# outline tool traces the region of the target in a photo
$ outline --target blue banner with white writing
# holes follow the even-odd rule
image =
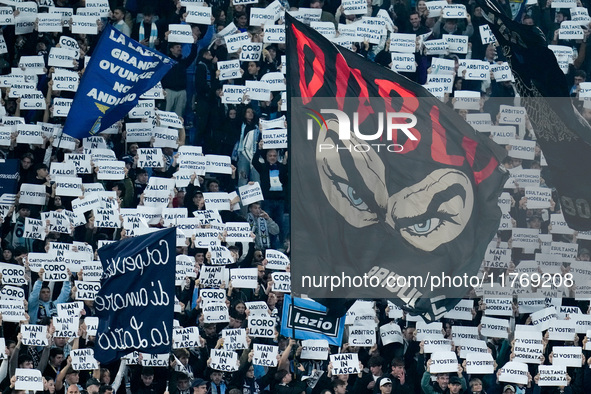
[[[293,303],[292,298],[289,294],[285,294],[282,315],[281,335],[297,339],[326,339],[330,345],[341,346],[345,322],[345,316],[340,317],[328,316],[326,307],[312,300],[293,297]]]
[[[16,194],[19,178],[19,159],[6,159],[0,166],[0,204],[4,199],[1,197],[6,194],[8,195],[12,195]]]
[[[101,286],[94,303],[99,321],[94,349],[96,359],[103,364],[110,363],[135,350],[145,353],[158,354],[170,352],[172,345],[172,326],[174,317],[176,256],[176,227],[144,235],[130,238],[101,247],[98,252],[104,271],[101,280]]]
[[[78,139],[101,132],[126,116],[129,111],[137,105],[140,96],[155,86],[176,62],[168,57],[141,44],[107,25],[100,38],[89,63],[86,68],[75,96],[64,127],[64,133]]]

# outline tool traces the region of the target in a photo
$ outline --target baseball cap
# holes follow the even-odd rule
[[[380,387],[385,385],[388,384],[392,384],[392,381],[388,378],[383,378],[380,382]]]
[[[208,382],[201,378],[198,378],[194,380],[191,387],[193,388],[202,386],[207,384]]]
[[[511,385],[507,385],[503,388],[503,392],[507,390],[511,390],[512,392],[516,392],[515,388]]]
[[[86,385],[85,387],[87,388],[94,385],[98,386],[102,385],[101,384],[98,380],[94,378],[91,378],[87,380]]]
[[[449,384],[460,384],[462,383],[460,378],[457,376],[452,376],[449,380]]]

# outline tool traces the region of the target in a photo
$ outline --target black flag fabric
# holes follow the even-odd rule
[[[102,247],[98,252],[103,268],[101,286],[94,303],[99,321],[96,338],[95,357],[101,364],[108,364],[135,350],[151,354],[161,354],[170,352],[172,345],[172,338],[175,296],[176,250],[175,246],[176,228],[172,227],[140,236],[125,239]]]
[[[591,230],[591,142],[591,127],[573,106],[566,77],[560,68],[554,54],[547,46],[546,40],[541,30],[536,26],[522,25],[512,20],[502,13],[502,7],[498,7],[493,0],[477,0],[506,57],[515,78],[515,85],[531,122],[550,171],[552,185],[556,188],[564,217],[570,228],[581,231]]]
[[[291,233],[292,288],[332,307],[343,303],[342,298],[387,298],[414,314],[422,314],[428,319],[439,318],[477,283],[469,283],[480,267],[486,247],[498,229],[500,216],[497,200],[507,175],[500,164],[507,152],[487,138],[477,133],[455,112],[419,85],[352,52],[334,45],[314,30],[287,15],[287,73],[291,179],[292,226]]]

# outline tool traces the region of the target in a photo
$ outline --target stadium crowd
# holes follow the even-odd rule
[[[6,347],[0,367],[0,389],[5,393],[26,393],[16,388],[19,370],[38,369],[43,377],[43,393],[199,393],[203,394],[396,393],[587,393],[591,392],[590,287],[591,233],[574,232],[564,225],[561,209],[591,211],[575,203],[560,207],[531,123],[522,119],[503,123],[502,105],[519,107],[519,99],[501,53],[488,31],[480,8],[474,1],[352,0],[248,1],[212,0],[206,3],[176,0],[38,0],[34,2],[3,1],[0,52],[0,85],[2,89],[0,156],[7,162],[18,160],[17,193],[1,195],[0,210],[3,287],[0,292],[1,336]],[[289,181],[286,138],[269,150],[265,135],[285,136],[286,102],[282,87],[267,86],[268,100],[255,100],[243,88],[236,93],[227,87],[265,86],[265,75],[285,72],[285,39],[276,31],[266,36],[264,26],[282,26],[284,10],[317,29],[329,39],[428,88],[456,110],[480,132],[487,133],[510,153],[503,164],[512,174],[499,201],[503,216],[497,236],[491,243],[478,275],[497,282],[514,280],[505,298],[480,287],[439,321],[428,325],[384,300],[358,301],[349,310],[342,346],[279,336],[286,287],[277,287],[271,274],[286,271],[267,268],[266,250],[273,249],[289,256]],[[176,252],[195,268],[177,278],[177,326],[199,328],[199,340],[159,358],[135,353],[111,365],[96,365],[80,370],[72,356],[80,349],[93,349],[96,329],[94,301],[77,296],[84,282],[96,281],[97,248],[108,243],[178,223],[193,221],[202,227],[231,222],[249,223],[254,242],[222,242],[229,254],[226,268],[257,268],[257,287],[236,289],[227,277],[204,274],[217,254],[200,245],[195,229],[183,233]],[[178,63],[127,117],[101,135],[80,141],[60,135],[65,118],[62,99],[73,99],[78,81],[65,89],[62,75],[82,75],[102,30],[107,24],[136,40],[171,57]],[[591,120],[586,81],[591,65],[588,56],[588,5],[579,1],[498,1],[519,22],[541,28],[570,83],[572,100],[586,119]],[[231,171],[218,172],[186,166],[195,152],[181,147],[199,147],[212,158],[229,157]],[[171,145],[151,137],[150,130],[176,114],[178,137]],[[272,336],[248,336],[250,317],[259,316],[275,319]],[[263,199],[243,206],[234,191],[259,185]],[[124,175],[118,179],[101,176],[100,166],[107,161],[125,162]],[[58,262],[74,267],[61,280],[48,280],[44,265]],[[207,208],[207,193],[224,193],[231,209],[218,211]],[[205,289],[221,295],[222,313],[206,312]],[[91,27],[95,34],[73,32],[77,15],[97,20]],[[169,40],[178,25],[190,25],[192,43]],[[141,149],[158,148],[157,166],[142,166]],[[57,320],[61,304],[76,307],[74,323]],[[58,66],[51,51],[68,46],[75,55]],[[471,61],[484,62],[490,67],[482,78],[469,75]],[[42,16],[60,14],[60,29],[49,32]],[[198,14],[194,7],[207,7],[209,23],[193,23]],[[45,189],[41,199],[23,199],[39,185]],[[336,366],[338,353],[351,355],[352,364]],[[40,71],[27,66],[35,61],[25,57],[40,56],[44,63]],[[85,211],[78,206],[92,197],[98,204]],[[527,199],[540,189],[548,191],[547,198]],[[24,319],[6,319],[13,310],[22,310]],[[45,326],[40,336],[27,333],[34,325]],[[166,185],[165,192],[154,193],[153,185]],[[228,80],[225,75],[226,65],[234,70]],[[72,183],[64,180],[64,175],[81,179]],[[255,345],[265,345],[266,352],[255,351]],[[23,267],[23,271],[12,271],[10,265]],[[37,129],[36,140],[28,138]]]

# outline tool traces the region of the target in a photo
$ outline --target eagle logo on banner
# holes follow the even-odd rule
[[[289,105],[292,224],[292,278],[294,289],[328,305],[342,303],[342,298],[389,298],[413,314],[421,314],[430,319],[439,318],[469,292],[471,284],[436,283],[443,276],[476,276],[488,244],[498,229],[500,217],[497,201],[507,175],[500,164],[507,152],[488,138],[479,134],[456,113],[419,85],[352,52],[334,45],[312,29],[287,16],[288,91]]]

